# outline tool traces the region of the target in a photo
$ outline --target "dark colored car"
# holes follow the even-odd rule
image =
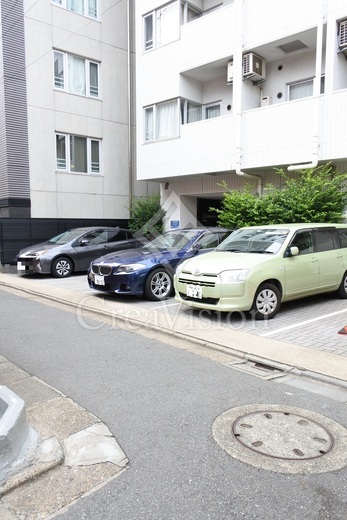
[[[37,244],[21,250],[17,256],[17,272],[28,273],[52,274],[55,277],[66,277],[77,271],[87,271],[91,261],[103,254],[110,253],[119,250],[124,250],[128,248],[138,247],[141,243],[139,240],[135,239],[129,230],[116,227],[83,227],[69,230],[45,242]]]
[[[88,282],[90,287],[96,290],[111,293],[140,296],[144,296],[151,300],[162,300],[170,296],[173,292],[173,276],[177,265],[182,261],[195,255],[211,251],[229,235],[232,230],[221,228],[193,228],[168,231],[160,235],[150,242],[139,248],[108,254],[97,259],[92,262],[88,271]]]

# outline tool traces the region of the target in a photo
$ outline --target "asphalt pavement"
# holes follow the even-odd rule
[[[119,329],[172,345],[182,350],[219,362],[240,372],[266,380],[281,378],[296,388],[306,388],[342,403],[347,403],[347,335],[339,334],[347,310],[345,301],[323,298],[298,304],[299,309],[292,303],[270,323],[254,322],[247,316],[222,317],[217,315],[196,313],[181,307],[172,299],[162,303],[148,302],[136,298],[124,299],[96,293],[88,288],[84,275],[62,280],[36,276],[20,276],[13,272],[0,272],[0,289],[9,294],[69,311],[86,332],[100,331],[104,327]],[[1,520],[50,518],[82,496],[117,477],[127,468],[129,461],[121,446],[102,420],[56,388],[24,371],[5,357],[0,358],[1,384],[6,384],[26,401],[28,420],[40,433],[42,439],[55,437],[63,448],[63,455],[57,455],[54,467],[44,468],[38,464],[10,478],[2,490],[0,513]],[[52,503],[52,495],[45,493],[48,481],[53,479],[56,483],[57,494]],[[327,341],[312,341],[312,333],[321,340],[328,324],[331,329]],[[37,511],[38,496],[40,497],[41,509]],[[100,453],[100,439],[103,447]]]

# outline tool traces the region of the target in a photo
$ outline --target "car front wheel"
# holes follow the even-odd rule
[[[347,272],[345,272],[342,279],[341,283],[337,292],[338,297],[342,299],[347,299]]]
[[[280,309],[281,301],[281,296],[279,291],[276,286],[270,283],[263,283],[258,289],[255,296],[252,309],[254,316],[256,320],[261,320],[270,319],[274,317]]]
[[[153,271],[148,277],[145,283],[144,294],[147,299],[154,301],[160,301],[165,299],[171,295],[173,290],[173,284],[172,279],[168,272],[164,269],[158,268]]]
[[[69,258],[65,257],[59,257],[52,263],[52,267],[51,271],[53,276],[57,278],[62,278],[67,277],[71,275],[73,271],[73,266],[72,262]]]

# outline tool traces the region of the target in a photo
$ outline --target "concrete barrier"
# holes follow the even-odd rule
[[[28,425],[26,418],[26,413],[25,402],[18,396],[5,386],[0,386],[0,485],[4,483],[8,476],[26,465],[28,458],[36,448],[38,440],[38,433]]]

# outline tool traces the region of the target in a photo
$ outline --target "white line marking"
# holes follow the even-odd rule
[[[303,322],[302,322],[279,329],[265,333],[266,334],[260,334],[260,336],[264,337],[269,336],[280,333],[281,332],[293,329],[311,323],[327,318],[337,315],[342,314],[347,312],[346,309],[345,310],[337,311],[333,313],[328,314],[307,320]]]
[[[173,303],[164,305],[161,305],[161,308],[165,307],[166,308],[172,306],[176,306],[181,304],[178,301],[177,303]],[[154,306],[156,307],[149,307],[149,310],[158,310],[159,306]],[[159,301],[158,303],[160,303]]]

